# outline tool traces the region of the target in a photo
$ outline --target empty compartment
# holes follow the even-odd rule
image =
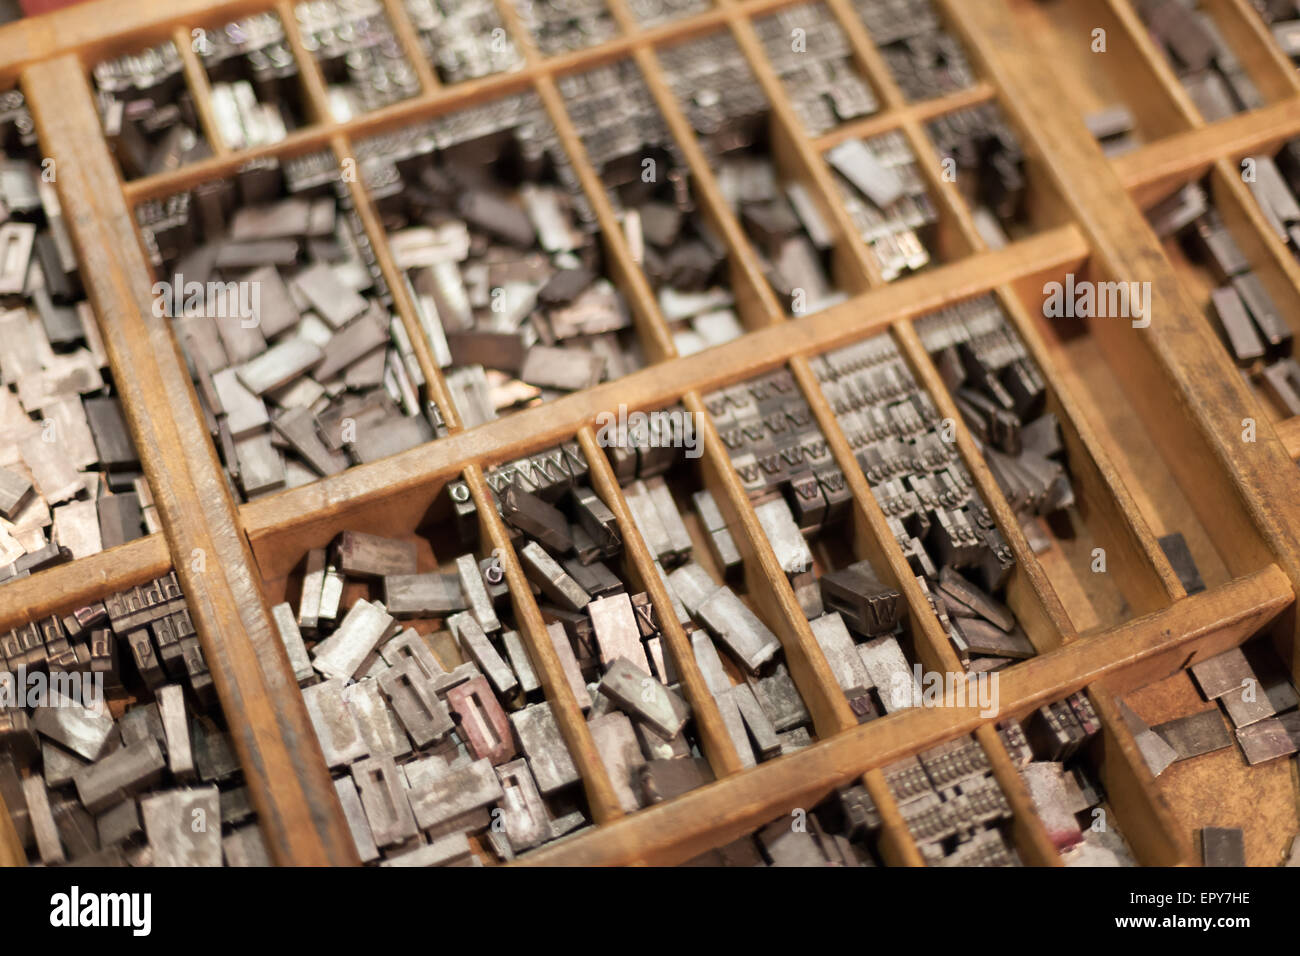
[[[1081,114],[1108,157],[1117,156],[1190,127],[1190,120],[1181,112],[1179,102],[1162,81],[1162,75],[1145,56],[1124,23],[1115,14],[1111,4],[1092,0],[1015,0],[1009,5],[1026,31],[1031,33],[1044,55],[1060,66],[1059,75],[1069,80],[1061,85],[1072,107]]]
[[[465,425],[471,428],[511,411],[613,380],[644,365],[651,350],[643,348],[634,326],[647,320],[633,313],[609,270],[591,211],[540,99],[534,93],[520,93],[357,143],[356,150],[362,177],[387,230],[394,261],[409,281],[421,323]]]
[[[0,793],[31,864],[98,866],[267,866],[271,863],[186,602],[175,573],[41,619],[0,636],[0,676],[18,703],[0,713]]]
[[[1215,587],[1270,562],[1249,519],[1227,490],[1200,464],[1209,453],[1202,436],[1157,367],[1149,346],[1148,311],[1145,285],[1100,274],[1092,260],[1078,273],[1047,275],[1017,283],[1017,292],[1040,336],[1054,372],[1055,387],[1073,397],[1155,537],[1184,552],[1171,536],[1180,535],[1186,552],[1174,563],[1187,591]]]
[[[160,314],[168,315],[196,386],[199,406],[235,492],[247,500],[337,473],[358,462],[373,461],[435,438],[422,375],[401,319],[391,312],[392,300],[332,153],[320,152],[280,161],[269,159],[248,164],[231,179],[210,181],[164,199],[144,201],[135,211],[142,238],[160,281],[155,286]]]

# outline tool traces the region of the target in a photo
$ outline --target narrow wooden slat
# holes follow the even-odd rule
[[[9,630],[61,611],[65,612],[75,606],[101,599],[106,595],[165,576],[172,564],[164,534],[158,533],[148,535],[114,548],[58,566],[28,577],[0,585],[0,631]]]
[[[874,767],[863,774],[862,783],[867,789],[881,819],[881,829],[878,848],[884,861],[891,867],[924,867],[925,863],[910,831],[903,819],[896,800],[889,788],[882,770]]]
[[[282,23],[286,38],[298,67],[300,80],[307,102],[309,123],[322,124],[331,122],[333,118],[329,105],[329,96],[319,63],[304,46],[292,0],[276,0],[274,8]]]
[[[942,115],[980,105],[996,98],[996,88],[982,80],[967,88],[935,98],[901,106],[884,109],[875,114],[845,123],[813,139],[817,149],[822,152],[848,139],[867,139],[900,127],[907,122],[915,122],[923,125]]]
[[[649,48],[637,48],[633,57],[669,131],[686,161],[690,172],[693,193],[700,209],[728,249],[731,268],[731,283],[737,306],[751,329],[782,322],[784,313],[764,275],[763,271],[738,222],[725,200],[711,168],[709,160],[696,140],[693,129],[670,87],[666,75],[654,53]]]
[[[1163,51],[1158,46],[1129,0],[1102,0],[1125,32],[1127,40],[1141,55],[1151,73],[1155,76],[1166,97],[1190,128],[1195,128],[1205,125],[1199,110],[1180,82]],[[956,22],[969,22],[953,17]]]
[[[737,18],[732,25],[733,36],[769,103],[772,151],[777,166],[783,175],[805,185],[832,232],[835,277],[839,286],[850,295],[884,283],[878,265],[855,229],[840,196],[837,184],[816,146],[806,137],[801,121],[792,106],[784,85],[769,62],[752,23],[747,19]]]
[[[832,790],[867,772],[991,722],[972,708],[913,708],[853,728],[812,747],[692,792],[664,806],[650,808],[618,822],[546,848],[522,861],[526,865],[616,865],[632,863],[672,865],[738,838],[796,807],[812,806]],[[1289,581],[1276,567],[1269,568],[1214,591],[1202,592],[1166,609],[1085,640],[1066,645],[1003,672],[1001,683],[1002,712],[1022,712],[1058,700],[1111,673],[1137,665],[1154,656],[1175,651],[1185,659],[1190,649],[1213,637],[1239,641],[1268,624],[1294,601]]]
[[[408,61],[416,73],[421,92],[430,93],[439,89],[441,84],[432,66],[424,55],[418,32],[413,24],[402,0],[383,0],[383,6],[396,36]]]
[[[1112,167],[1126,189],[1132,193],[1139,206],[1144,208],[1170,191],[1173,185],[1198,178],[1211,167],[1217,158],[1229,158],[1270,151],[1280,143],[1300,134],[1300,96],[1248,113],[1242,113],[1207,127],[1195,128],[1163,138],[1112,160]]]
[[[1300,92],[1300,78],[1294,65],[1272,38],[1271,32],[1258,12],[1250,6],[1250,0],[1202,0],[1201,8],[1210,13],[1229,47],[1268,103],[1290,99]]]
[[[870,291],[848,303],[755,332],[734,341],[515,414],[379,461],[350,468],[337,475],[242,505],[241,520],[256,550],[260,539],[309,524],[321,515],[415,489],[458,473],[466,461],[497,464],[566,439],[601,412],[625,404],[631,409],[650,409],[668,404],[693,387],[710,390],[780,364],[782,356],[820,353],[887,329],[892,322],[911,318],[1025,276],[1077,268],[1088,252],[1077,229],[1066,227],[1027,240]]]
[[[462,428],[462,419],[435,359],[428,339],[423,330],[405,275],[395,262],[385,232],[359,174],[354,166],[354,175],[343,177],[388,289],[393,297],[393,306],[405,329],[425,379],[426,398],[435,406],[449,431]],[[334,139],[332,148],[338,160],[355,159],[352,142],[341,134]]]
[[[202,132],[216,157],[224,157],[231,151],[223,138],[213,112],[211,88],[205,68],[193,47],[194,41],[191,32],[186,26],[176,27],[172,40],[182,60],[184,77],[193,101]]]
[[[1068,447],[1079,507],[1098,539],[1110,545],[1116,559],[1115,582],[1138,614],[1154,610],[1183,595],[1183,589],[1102,446],[1093,433],[1061,379],[1022,301],[1006,284],[994,292],[1043,375],[1055,408],[1060,414],[1063,437]],[[970,249],[979,252],[988,249],[955,183],[937,174],[937,158],[919,125],[912,123],[904,129],[922,161],[931,189]]]
[[[127,417],[190,608],[273,860],[288,864],[349,864],[358,858],[281,643],[261,595],[248,547],[238,528],[236,510],[200,418],[186,372],[165,319],[154,316],[150,273],[135,235],[134,224],[103,141],[87,81],[76,58],[67,56],[34,66],[24,73],[23,85],[43,145],[50,155],[78,158],[59,165],[57,186],[65,217],[82,265],[82,276],[103,328],[103,338],[113,367],[133,371],[116,379]]]
[[[695,658],[690,641],[676,617],[668,590],[656,570],[654,558],[650,553],[632,516],[609,462],[590,427],[584,427],[577,435],[589,464],[589,475],[593,488],[614,514],[618,524],[633,586],[648,593],[657,616],[663,640],[668,647],[683,689],[690,704],[701,746],[716,776],[721,777],[743,770],[742,764]]]
[[[986,723],[975,729],[974,736],[990,760],[993,774],[1012,809],[1011,833],[1023,864],[1041,867],[1060,867],[1064,865],[1044,826],[1022,777],[1012,762],[994,726]]]
[[[479,466],[470,464],[463,475],[474,499],[484,542],[499,559],[505,572],[516,621],[557,724],[582,779],[593,821],[601,825],[624,815],[618,797],[546,630],[546,625],[495,504],[494,498]]]
[[[909,106],[903,93],[893,76],[889,66],[850,0],[823,0],[847,36],[855,63],[871,85],[882,108],[881,113],[896,115],[908,110]],[[826,143],[818,142],[819,147],[826,148]]]
[[[1276,430],[1286,449],[1288,456],[1294,459],[1300,459],[1300,416],[1285,420],[1276,425]]]
[[[900,547],[890,531],[884,514],[819,384],[807,358],[800,356],[791,359],[790,366],[837,464],[843,473],[853,498],[855,549],[859,556],[869,560],[884,582],[900,591],[907,604],[915,651],[923,666],[929,670],[953,674],[963,673],[959,659]]]
[[[878,265],[858,233],[840,195],[840,190],[818,147],[803,132],[803,125],[790,102],[789,96],[767,57],[752,23],[737,17],[732,23],[732,32],[771,108],[772,148],[777,165],[789,176],[803,183],[831,230],[833,246],[833,262],[837,284],[850,294],[885,284]],[[871,78],[872,86],[883,86],[879,79]]]
[[[0,799],[0,868],[26,866],[28,861],[25,850],[21,843],[9,812],[2,797]]]
[[[1122,827],[1122,834],[1140,864],[1146,866],[1171,866],[1194,864],[1194,848],[1183,838],[1183,830],[1173,818],[1171,809],[1160,795],[1158,785],[1121,717],[1114,696],[1102,686],[1090,686],[1086,692],[1102,724],[1102,747],[1104,751],[1099,776],[1107,801],[1117,816],[1127,824]]]
[[[1243,170],[1235,156],[1216,160],[1211,172],[1210,190],[1214,203],[1228,229],[1242,250],[1256,275],[1281,311],[1282,317],[1296,334],[1300,332],[1300,266],[1292,246],[1281,239],[1270,225],[1252,191],[1242,179]]]
[[[678,356],[670,329],[659,308],[656,296],[644,272],[634,259],[619,218],[598,173],[592,165],[584,145],[567,113],[563,99],[552,78],[538,79],[537,91],[597,219],[613,281],[627,300],[648,359],[653,364]]]

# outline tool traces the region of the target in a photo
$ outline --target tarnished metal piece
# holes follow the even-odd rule
[[[423,747],[444,737],[454,729],[454,723],[443,700],[436,693],[433,683],[423,672],[415,660],[406,660],[379,674],[378,681],[393,710],[416,746]]]
[[[409,791],[410,803],[419,827],[432,837],[460,831],[464,823],[478,821],[475,813],[500,800],[504,795],[501,783],[490,762],[482,758],[462,768],[456,769],[416,790]]]
[[[344,697],[344,680],[331,679],[303,689],[303,698],[327,764],[332,768],[346,766],[369,755],[369,751],[356,718]]]
[[[690,715],[689,706],[677,693],[657,681],[624,657],[619,657],[611,663],[600,685],[601,692],[631,716],[643,722],[665,739],[675,738],[682,730]]]
[[[549,704],[544,702],[526,707],[510,715],[510,722],[516,733],[541,792],[548,795],[580,780],[579,774],[557,725]]]
[[[472,613],[462,612],[448,618],[446,623],[458,640],[461,647],[491,681],[494,688],[502,695],[509,695],[518,688],[518,682],[510,666],[493,645]],[[472,572],[478,575],[477,565]]]
[[[386,755],[367,758],[353,764],[351,771],[375,844],[381,848],[402,843],[417,834],[416,822],[408,801],[402,778],[392,757]]]
[[[155,866],[219,867],[222,863],[221,831],[218,787],[172,790],[142,799],[139,805]]]

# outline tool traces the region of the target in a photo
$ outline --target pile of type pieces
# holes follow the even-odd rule
[[[946,29],[937,14],[932,0],[853,0],[853,7],[869,31],[873,44],[878,48],[895,81],[909,101],[938,98],[973,86],[976,78],[962,44],[953,33]]]
[[[104,132],[126,179],[162,174],[211,156],[212,146],[205,137],[185,74],[184,59],[172,40],[95,64],[92,71]],[[224,146],[232,151],[276,143],[305,122],[304,97],[296,61],[278,14],[268,12],[229,22],[214,29],[194,29],[191,42],[209,81],[212,119]]]
[[[357,143],[361,176],[382,219],[396,265],[405,275],[425,334],[464,424],[470,428],[513,410],[595,386],[641,368],[646,362],[627,301],[609,278],[593,216],[539,97],[531,92],[513,95]]]
[[[1267,638],[1260,637],[1221,653],[1198,661],[1186,669],[1206,706],[1191,713],[1150,726],[1125,699],[1117,699],[1119,710],[1148,768],[1157,780],[1172,766],[1235,747],[1247,768],[1256,768],[1289,758],[1293,775],[1300,743],[1300,698],[1283,664],[1267,645]],[[1204,827],[1201,836],[1206,866],[1245,866],[1246,862],[1243,828],[1230,827]],[[1300,835],[1298,833],[1286,866],[1300,866]]]
[[[0,93],[0,141],[5,153],[0,165],[0,245],[5,251],[0,273],[0,483],[0,584],[128,542],[158,528],[148,487],[109,372],[109,364],[94,313],[83,288],[77,261],[52,179],[43,168],[31,117],[20,91]]]
[[[1136,860],[1105,801],[1105,796],[1088,754],[1092,742],[1101,731],[1101,723],[1086,693],[1081,691],[1062,700],[1042,706],[1021,721],[1009,720],[998,724],[1000,738],[1023,779],[1035,809],[1051,841],[1067,866],[1137,866]]]
[[[1255,272],[1201,183],[1190,183],[1150,209],[1146,216],[1159,237],[1175,237],[1190,259],[1209,271],[1216,285],[1211,294],[1209,316],[1235,364],[1257,382],[1280,411],[1289,417],[1300,415],[1300,368],[1293,356],[1293,331],[1259,274]],[[1292,141],[1279,152],[1276,162],[1268,156],[1254,157],[1255,175],[1248,185],[1269,225],[1293,252],[1300,248],[1300,205],[1295,198],[1300,182],[1300,141]]]
[[[1199,0],[1135,0],[1136,11],[1145,24],[1152,39],[1164,51],[1184,88],[1207,122],[1214,122],[1264,105],[1263,97],[1220,30],[1215,19]]]
[[[1251,0],[1251,4],[1269,27],[1275,41],[1285,54],[1294,62],[1300,63],[1300,5],[1294,0]]]
[[[927,866],[1020,866],[1020,858],[1010,840],[1011,809],[994,776],[986,753],[975,739],[967,735],[882,768],[889,790]],[[863,783],[844,788],[811,810],[797,809],[752,834],[693,859],[686,866],[766,866],[799,867],[883,865],[878,842],[882,824],[879,810]]]
[[[0,635],[0,675],[21,705],[0,709],[0,795],[32,864],[96,866],[269,866],[270,861],[215,694],[214,685],[175,573]]]
[[[662,50],[658,56],[669,86],[694,133],[725,208],[710,202],[635,61],[623,60],[560,78],[557,84],[589,160],[600,176],[634,259],[644,271],[682,355],[724,342],[744,333],[736,314],[735,290],[730,287],[731,262],[721,217],[733,216],[747,236],[779,304],[792,313],[814,312],[843,299],[829,275],[831,232],[809,191],[775,165],[769,137],[769,106],[732,36],[715,33]]]
[[[435,406],[423,399],[424,377],[333,154],[321,151],[283,160],[255,160],[242,166],[233,178],[204,182],[189,190],[139,204],[135,214],[162,291],[158,305],[170,319],[196,387],[200,410],[236,497],[246,501],[337,473],[356,463],[374,461],[433,439],[443,424]]]
[[[590,825],[582,780],[534,667],[531,640],[546,640],[553,648],[622,808],[628,811],[674,797],[714,779],[701,753],[690,713],[650,598],[621,576],[622,537],[614,516],[590,487],[585,458],[577,444],[569,443],[490,470],[487,481],[547,625],[543,635],[522,634],[499,558],[474,554],[482,548],[476,503],[464,483],[454,482],[448,493],[452,517],[442,529],[455,546],[471,549],[429,572],[419,571],[415,542],[347,531],[328,548],[308,553],[299,605],[279,604],[275,616],[363,860],[391,865],[473,864],[485,855],[504,861]],[[341,601],[368,588],[370,598]]]
[[[665,581],[676,621],[690,642],[695,659],[741,762],[744,767],[800,750],[812,743],[812,719],[787,666],[780,639],[750,606],[748,598],[731,587],[742,577],[743,563],[737,543],[711,490],[699,487],[699,477],[680,448],[671,439],[664,422],[685,421],[686,411],[678,406],[659,411],[646,428],[606,444],[607,453],[632,518],[655,563],[655,572]],[[891,686],[890,676],[907,666],[896,643],[889,637],[871,648],[870,665],[884,688]],[[878,705],[869,702],[872,685],[865,664],[858,660],[859,690],[864,709],[876,713]],[[852,646],[842,622],[828,616],[826,632]]]
[[[1059,419],[1048,407],[1048,391],[1043,373],[1028,351],[996,297],[988,294],[931,313],[916,322],[916,330],[998,485],[1016,515],[1025,538],[1035,553],[1043,553],[1053,545],[1046,527],[1065,527],[1066,522],[1053,523],[1052,517],[1073,507],[1075,500]]]
[[[405,0],[404,7],[416,31],[423,56],[434,66],[441,81],[450,84],[522,68],[524,61],[517,47],[503,26],[495,0]]]
[[[811,366],[899,547],[960,658],[973,671],[993,670],[1033,655],[1035,650],[1010,610],[998,599],[1015,562],[951,442],[942,441],[939,414],[928,395],[921,389],[887,334],[814,359]],[[842,617],[850,630],[869,641],[901,631],[902,595],[865,560],[817,576],[808,540],[815,542],[824,529],[836,529],[851,517],[852,496],[815,419],[788,371],[781,370],[705,398],[749,497],[806,616],[814,622],[827,610]],[[813,627],[830,659],[841,657],[827,641],[822,627]],[[911,705],[911,696],[900,693],[892,706],[879,684],[884,707]],[[890,682],[911,687],[897,676]]]
[[[790,373],[781,370],[705,397],[705,405],[726,446],[769,545],[849,705],[860,723],[914,704],[913,678],[902,594],[882,580],[869,561],[856,561],[831,569],[826,561],[815,561],[812,548],[822,539],[839,540],[836,530],[851,520],[851,493]],[[692,582],[683,569],[668,577],[687,608],[696,599],[684,586]]]
[[[416,95],[421,91],[418,76],[409,61],[380,0],[303,0],[294,9],[304,50],[318,62],[326,88],[331,114],[336,122],[345,122],[364,113]]]
[[[800,808],[780,817],[756,831],[721,847],[709,850],[681,865],[695,867],[765,867],[884,866],[880,853],[879,838],[882,827],[880,814],[866,787],[859,783],[841,789],[809,810]]]

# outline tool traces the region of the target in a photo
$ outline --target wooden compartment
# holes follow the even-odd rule
[[[811,809],[849,783],[862,782],[883,817],[875,855],[889,865],[925,863],[889,791],[883,768],[941,743],[974,734],[1012,808],[1011,841],[1026,864],[1061,863],[993,725],[1086,688],[1104,726],[1087,756],[1140,863],[1196,862],[1106,696],[1174,675],[1189,659],[1233,646],[1268,626],[1282,665],[1297,674],[1295,591],[1300,582],[1294,430],[1277,429],[1217,346],[1186,268],[1169,264],[1140,210],[1206,172],[1226,179],[1239,159],[1300,134],[1300,83],[1243,1],[1204,3],[1266,96],[1263,108],[1206,125],[1145,33],[1128,0],[1101,5],[1023,0],[935,0],[936,13],[970,59],[972,83],[936,97],[909,100],[848,0],[827,0],[881,109],[809,139],[751,20],[791,5],[784,0],[719,3],[643,28],[634,2],[607,0],[609,39],[569,52],[539,49],[512,1],[496,9],[521,62],[453,83],[422,55],[416,15],[395,0],[382,4],[421,81],[419,94],[341,122],[331,116],[325,79],[300,39],[292,4],[247,0],[213,9],[205,0],[178,0],[164,9],[138,0],[103,0],[0,28],[0,76],[21,83],[45,154],[59,162],[57,187],[163,528],[162,533],[0,589],[0,626],[13,627],[62,602],[58,590],[87,599],[174,566],[187,593],[205,595],[194,615],[244,767],[267,768],[247,778],[271,855],[278,864],[356,864],[356,855],[326,767],[293,756],[312,730],[270,616],[303,554],[348,528],[408,536],[437,514],[441,489],[462,479],[477,502],[485,540],[500,548],[520,626],[576,761],[596,827],[544,849],[527,862],[577,864],[679,863],[728,844],[796,809]],[[890,333],[938,404],[942,387],[913,323],[935,310],[987,293],[997,296],[1044,373],[1076,476],[1081,524],[1129,579],[1101,592],[1055,586],[1078,559],[1031,561],[1024,540],[1010,542],[1034,574],[1011,600],[1036,636],[1037,656],[999,673],[1001,714],[984,718],[974,707],[914,707],[858,725],[813,638],[711,423],[686,487],[712,489],[742,554],[744,590],[774,631],[818,732],[812,745],[744,770],[690,663],[688,635],[666,628],[716,781],[659,805],[624,814],[545,636],[544,623],[490,496],[484,470],[576,436],[591,463],[594,486],[627,533],[633,521],[594,433],[600,412],[661,409],[675,402],[703,414],[705,395],[777,368],[789,368],[842,468],[853,455],[817,388],[809,360],[877,333]],[[185,368],[164,321],[152,315],[152,273],[135,231],[134,207],[235,173],[251,160],[328,151],[338,162],[357,158],[359,141],[522,91],[536,91],[592,205],[613,269],[657,364],[476,428],[463,428],[374,205],[359,180],[346,184],[446,436],[242,506],[225,487]],[[691,174],[698,204],[726,251],[726,273],[745,334],[692,355],[677,349],[653,289],[639,268],[562,96],[566,77],[620,62],[638,69]],[[212,96],[196,54],[183,70],[213,156],[124,183],[105,141],[89,77],[95,62],[271,9],[281,17],[303,86],[302,125],[274,144],[234,150],[213,137]],[[768,138],[778,170],[805,189],[830,228],[832,277],[848,299],[816,313],[785,315],[664,74],[663,51],[718,31],[731,34],[769,107]],[[823,155],[840,142],[896,132],[916,157],[939,216],[938,262],[889,284],[857,235]],[[1026,227],[990,244],[956,182],[946,180],[926,127],[938,117],[985,103],[1001,109],[1027,156]],[[848,472],[852,521],[820,556],[826,567],[863,557],[904,592],[917,660],[932,671],[960,672],[865,483]],[[1063,328],[1042,317],[1043,284],[1071,274],[1091,281],[1151,281],[1151,327],[1099,321]],[[1128,96],[1142,145],[1107,162],[1079,113]],[[1182,531],[1207,587],[1185,595],[1153,539]],[[958,449],[1011,540],[1017,524],[967,433],[958,428]],[[663,614],[672,603],[643,542],[631,544],[622,569]],[[1085,63],[1076,32],[1095,18],[1110,33],[1107,60]],[[1051,24],[1038,47],[1023,43],[1026,23]],[[1267,243],[1245,251],[1288,271]],[[1245,418],[1257,419],[1256,441],[1241,440]],[[1254,221],[1235,186],[1240,222]]]

